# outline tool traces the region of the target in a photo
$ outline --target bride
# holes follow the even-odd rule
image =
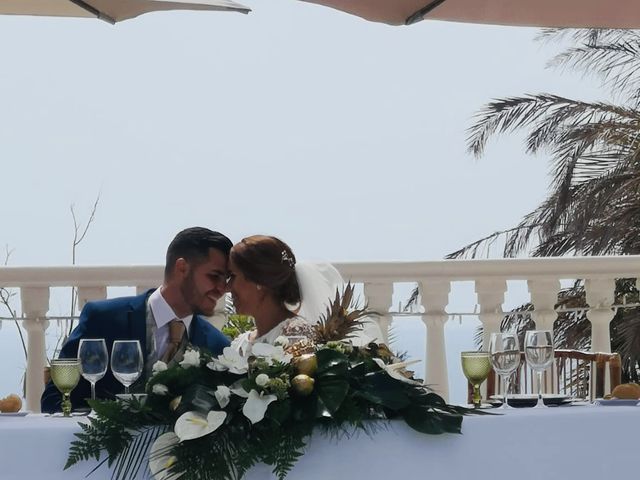
[[[245,355],[249,353],[254,343],[272,343],[285,332],[287,336],[310,336],[313,326],[326,311],[328,305],[335,297],[337,288],[342,293],[344,282],[335,268],[329,264],[297,263],[295,256],[289,246],[279,239],[271,236],[255,235],[243,239],[231,249],[229,264],[230,275],[227,290],[231,293],[237,313],[252,316],[255,321],[256,329],[241,335],[234,340],[232,347]],[[381,335],[372,320],[366,324],[366,332],[358,335],[354,342],[360,344],[381,340]]]

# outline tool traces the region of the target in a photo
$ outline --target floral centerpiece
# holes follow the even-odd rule
[[[460,433],[463,414],[470,410],[448,404],[405,369],[407,363],[394,356],[385,345],[372,343],[364,347],[353,347],[347,338],[360,328],[361,319],[372,313],[367,309],[352,308],[353,287],[348,285],[342,296],[337,295],[326,314],[304,340],[293,343],[281,336],[275,345],[254,343],[250,356],[244,356],[228,346],[218,358],[194,348],[187,349],[180,364],[170,367],[161,362],[156,363],[147,385],[148,396],[144,402],[134,399],[127,401],[96,400],[89,403],[97,414],[89,423],[81,423],[82,431],[72,443],[66,468],[91,457],[108,463],[113,469],[115,479],[133,478],[148,464],[155,479],[240,479],[254,465],[261,462],[271,465],[278,478],[284,479],[299,457],[303,455],[307,439],[316,430],[334,434],[360,429],[370,434],[383,425],[380,421],[402,419],[415,430],[427,434]]]

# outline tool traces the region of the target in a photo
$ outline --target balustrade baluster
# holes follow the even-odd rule
[[[477,297],[477,304],[480,309],[479,318],[482,324],[483,330],[483,340],[482,349],[488,352],[490,342],[491,334],[499,332],[504,315],[502,306],[507,286],[505,278],[480,278],[475,281],[475,290]],[[500,379],[498,375],[495,375],[493,388],[488,389],[488,381],[482,385],[482,393],[486,399],[487,391],[500,392]]]
[[[364,282],[364,294],[367,300],[368,307],[376,312],[380,315],[376,320],[383,336],[383,343],[389,345],[389,328],[391,321],[391,317],[388,313],[392,303],[393,283],[388,282],[384,283]]]
[[[591,350],[594,352],[611,352],[610,327],[610,323],[615,314],[611,307],[615,300],[615,279],[607,278],[599,278],[595,279],[586,279],[585,284],[586,300],[589,306],[587,316],[591,323],[592,329]]]
[[[23,325],[27,333],[27,346],[28,352],[27,357],[26,382],[26,409],[35,413],[40,413],[40,401],[44,388],[43,374],[46,363],[46,353],[45,332],[49,324],[46,315],[49,308],[49,299],[50,291],[48,287],[21,287],[21,293],[22,311],[24,316]]]
[[[449,316],[445,310],[449,302],[449,296],[451,285],[449,281],[422,279],[418,283],[422,301],[425,311],[422,320],[426,327],[426,338],[425,383],[429,385],[448,402],[449,396],[449,390],[445,335],[444,328]]]
[[[488,350],[491,334],[499,331],[504,314],[502,306],[504,302],[504,295],[507,290],[506,279],[502,278],[480,278],[475,281],[475,290],[477,297],[477,303],[480,308],[479,318],[483,326],[483,350]]]
[[[107,295],[107,286],[90,287],[84,286],[78,286],[77,289],[78,306],[78,310],[81,311],[84,306],[87,302],[92,301],[106,299]]]
[[[532,312],[532,317],[535,323],[535,330],[549,330],[553,331],[553,325],[557,317],[555,306],[558,300],[558,293],[560,289],[560,283],[558,279],[544,278],[536,278],[527,280],[529,291],[534,308]],[[556,383],[555,378],[557,374],[551,366],[551,375],[544,375],[544,382],[545,386],[543,391],[548,392],[552,392],[556,390]],[[533,383],[533,392],[538,393],[537,383]]]

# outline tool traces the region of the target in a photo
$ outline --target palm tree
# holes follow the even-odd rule
[[[539,35],[541,40],[569,40],[572,45],[550,60],[550,67],[573,69],[586,75],[596,75],[611,92],[615,103],[582,101],[545,93],[490,101],[477,115],[468,137],[469,150],[477,157],[482,155],[488,139],[497,134],[526,130],[526,152],[534,154],[543,151],[549,154],[553,175],[548,196],[537,208],[525,216],[517,226],[494,233],[452,253],[447,258],[476,257],[482,248],[501,237],[504,241],[503,257],[513,257],[526,252],[535,256],[640,254],[640,72],[640,32],[625,30],[588,30],[546,29]],[[611,325],[612,347],[622,355],[624,379],[637,380],[640,363],[640,309],[620,309]],[[583,314],[565,313],[557,325],[556,341],[564,348],[588,348],[590,340],[590,323]],[[585,306],[584,291],[582,283],[576,283],[573,288],[561,292],[559,303],[574,306]],[[638,291],[632,278],[617,281],[616,298],[625,295],[637,303]],[[527,328],[530,319],[521,320],[522,314],[505,316],[504,326],[516,323],[519,329]],[[526,305],[517,310],[529,310],[531,305]]]

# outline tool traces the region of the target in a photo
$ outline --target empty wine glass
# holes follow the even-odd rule
[[[70,393],[78,384],[80,377],[80,367],[78,358],[68,358],[64,359],[55,359],[50,362],[50,373],[52,381],[59,391],[63,394],[62,403],[62,410],[65,417],[70,416],[72,407],[70,399]]]
[[[139,340],[117,340],[113,342],[113,347],[111,357],[111,367],[114,377],[125,386],[125,394],[129,394],[129,388],[141,375],[143,368],[143,357]]]
[[[105,339],[81,339],[80,342],[78,352],[82,377],[91,383],[91,399],[96,400],[95,385],[106,373],[108,365],[108,354]]]
[[[481,401],[480,386],[487,378],[491,369],[490,357],[488,352],[468,351],[470,352],[461,352],[461,360],[463,372],[465,376],[473,386],[473,404],[474,408],[481,408]]]
[[[509,380],[510,376],[517,370],[520,364],[520,354],[518,337],[516,333],[492,333],[490,340],[490,348],[491,364],[502,380],[504,400],[501,408],[505,409],[509,407],[507,399]]]
[[[525,335],[525,357],[531,369],[537,373],[538,381],[538,400],[535,408],[546,408],[542,395],[542,381],[543,373],[553,362],[554,356],[552,331],[527,331]]]

